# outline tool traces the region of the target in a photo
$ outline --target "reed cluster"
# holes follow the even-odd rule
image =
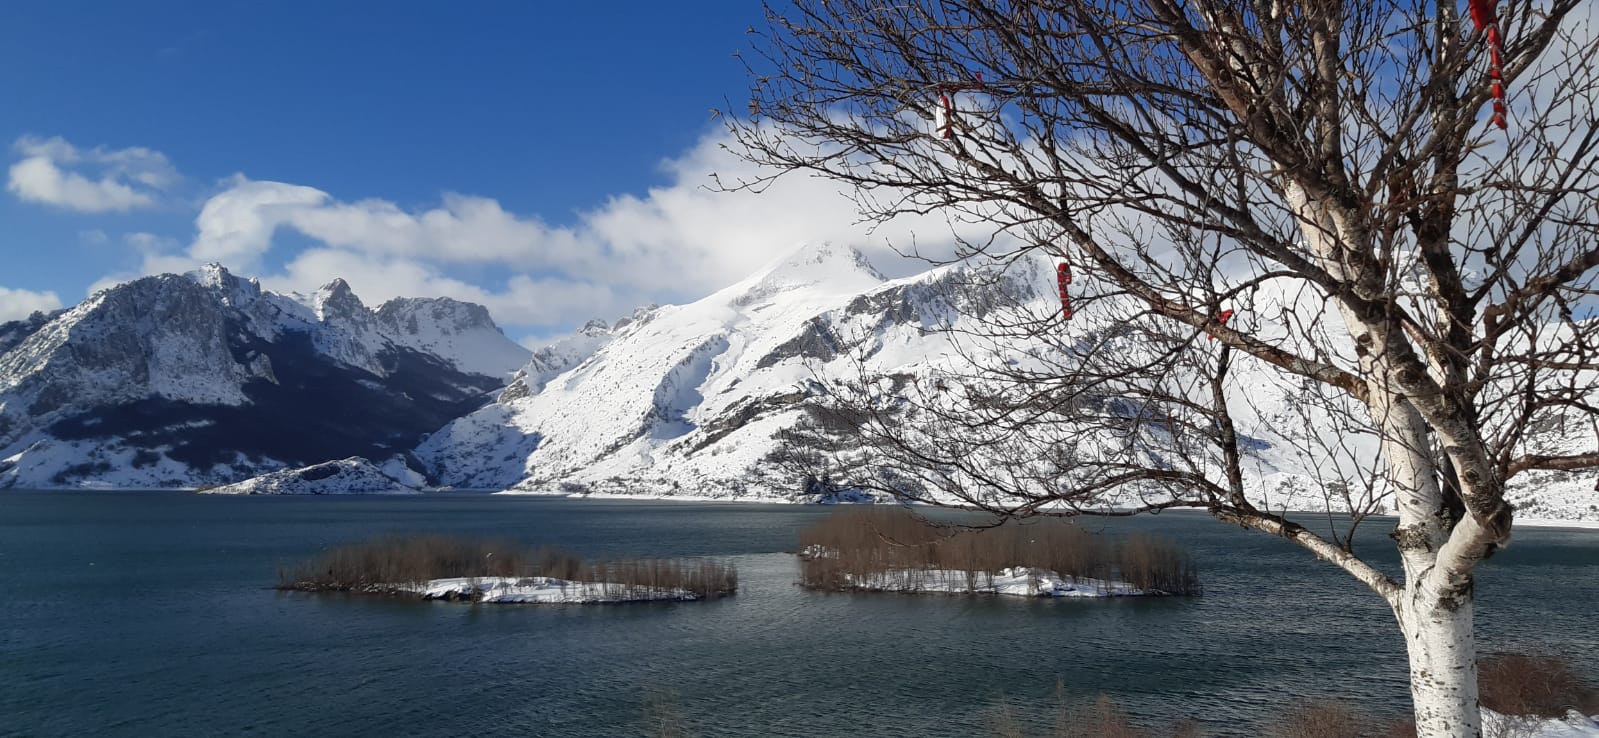
[[[866,588],[913,589],[915,581],[956,571],[967,579],[969,593],[991,584],[993,574],[1014,566],[1041,569],[1074,579],[1120,580],[1146,592],[1173,595],[1196,595],[1202,591],[1196,567],[1189,556],[1171,541],[1135,534],[1119,540],[1086,531],[1068,519],[1040,518],[988,527],[964,527],[936,524],[901,507],[844,508],[799,532],[803,586],[831,590]]]
[[[1479,662],[1479,684],[1482,706],[1499,713],[1502,717],[1484,722],[1484,738],[1535,738],[1548,728],[1543,719],[1561,717],[1574,710],[1585,715],[1599,714],[1599,690],[1580,680],[1570,659],[1560,656],[1509,653],[1484,656]],[[1135,723],[1115,700],[1101,693],[1097,698],[1072,698],[1061,684],[1056,684],[1053,729],[1037,730],[1049,723],[1050,716],[1020,704],[1000,701],[993,710],[989,734],[1001,738],[1199,738],[1212,735],[1190,720],[1150,730]],[[1237,726],[1222,730],[1221,735],[1253,734],[1271,738],[1416,738],[1414,722],[1371,714],[1345,701],[1318,699],[1280,707],[1280,713],[1263,728],[1249,729]]]
[[[278,589],[308,591],[346,591],[403,594],[411,593],[409,586],[443,578],[548,577],[577,582],[602,582],[630,588],[682,590],[706,599],[735,593],[738,585],[737,567],[725,562],[708,559],[632,559],[589,561],[552,547],[533,548],[502,539],[471,539],[440,535],[392,535],[334,548],[314,560],[279,570]]]

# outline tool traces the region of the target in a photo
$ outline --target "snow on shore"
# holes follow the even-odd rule
[[[790,497],[761,493],[730,494],[681,492],[646,492],[632,493],[610,492],[571,492],[553,489],[528,489],[515,488],[502,490],[472,490],[504,496],[547,497],[551,498],[708,503],[745,503],[787,505],[839,504],[902,504],[914,508],[926,507],[923,503],[904,503],[885,498],[874,498],[864,493],[857,496],[842,494],[829,499],[818,499],[810,497]],[[1599,530],[1599,520],[1543,518],[1524,518],[1517,516],[1513,524],[1519,528],[1558,528]],[[1326,510],[1298,509],[1284,509],[1284,514],[1292,516],[1326,516]],[[1168,510],[1163,515],[1176,516],[1187,515],[1208,517],[1207,512],[1196,510]],[[1367,518],[1374,524],[1397,521],[1393,516],[1378,515]],[[465,491],[446,487],[426,488],[429,492],[444,492]],[[1125,512],[1127,508],[1110,507],[1105,510]],[[1047,505],[1038,508],[1042,511],[1058,510]]]
[[[1599,716],[1585,716],[1573,710],[1561,718],[1515,717],[1498,714],[1486,708],[1482,710],[1484,734],[1492,736],[1515,736],[1519,738],[1599,738]]]
[[[601,582],[585,582],[546,577],[467,577],[435,579],[422,584],[403,587],[421,595],[425,599],[465,600],[488,603],[574,604],[595,604],[652,601],[694,601],[702,598],[684,589],[670,589]]]

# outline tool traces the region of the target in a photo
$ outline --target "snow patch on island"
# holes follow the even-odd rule
[[[894,572],[896,576],[880,580],[869,577],[862,578],[855,588],[872,591],[890,591],[914,593],[964,594],[991,594],[1030,597],[1100,598],[1126,596],[1143,596],[1153,594],[1125,582],[1087,578],[1063,577],[1052,571],[1037,568],[1011,567],[994,573],[936,569]]]
[[[488,603],[535,604],[603,604],[648,601],[695,601],[702,598],[686,590],[637,586],[617,583],[573,581],[549,577],[478,577],[434,579],[421,584],[398,588],[416,592],[426,599],[459,600]]]
[[[1046,569],[1023,567],[1010,567],[993,572],[941,569],[894,569],[866,575],[844,574],[844,590],[922,594],[997,595],[1054,598],[1098,598],[1157,595],[1162,593],[1140,589],[1126,582],[1102,579],[1065,577]]]

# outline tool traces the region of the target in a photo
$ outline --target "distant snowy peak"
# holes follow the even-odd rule
[[[245,401],[238,387],[252,375],[253,369],[235,362],[228,343],[229,327],[208,289],[182,276],[163,275],[141,279],[102,291],[43,325],[0,356],[0,393],[21,392],[7,398],[12,405],[26,406],[31,414],[40,415],[70,404],[125,399],[155,395],[171,401],[234,405]]]
[[[591,319],[574,334],[561,336],[534,350],[526,365],[520,369],[497,401],[507,403],[544,391],[545,384],[596,355],[620,335],[631,334],[655,320],[662,310],[661,306],[652,304],[634,310],[608,326],[603,319]]]
[[[800,283],[814,283],[850,275],[864,276],[875,282],[881,282],[887,280],[870,262],[861,251],[851,246],[842,246],[827,242],[802,246],[782,259],[769,269],[765,279],[788,279]]]
[[[619,333],[625,328],[645,323],[653,319],[661,308],[659,304],[652,304],[635,309],[630,315],[617,320],[609,329],[613,333]],[[585,328],[586,329],[597,324],[603,326],[604,321],[591,321]]]
[[[446,297],[434,298],[395,298],[381,304],[375,311],[378,319],[395,333],[410,335],[455,334],[484,329],[500,332],[485,307],[477,304],[459,301]]]
[[[226,305],[237,306],[247,304],[260,296],[262,292],[259,282],[253,279],[247,280],[232,275],[225,267],[216,263],[211,263],[183,275],[197,284],[218,294]]]
[[[328,323],[351,320],[370,320],[371,313],[346,281],[341,278],[337,278],[319,288],[311,297],[311,306],[319,320]]]
[[[68,311],[0,325],[0,487],[65,487],[93,484],[129,487],[183,487],[231,481],[283,467],[354,455],[380,458],[407,449],[427,433],[482,404],[530,354],[501,334],[482,307],[452,300],[422,299],[396,302],[381,313],[368,309],[342,279],[329,283],[304,304],[212,264],[185,274],[152,275],[102,290]]]
[[[276,337],[289,330],[310,333],[321,351],[347,364],[376,373],[383,373],[382,355],[389,346],[406,347],[445,359],[460,371],[505,380],[529,359],[529,351],[505,336],[484,306],[445,297],[392,299],[371,310],[344,279],[336,278],[309,295],[281,295],[263,290],[258,280],[237,277],[219,264],[209,264],[184,276],[213,292],[224,305],[243,311],[252,332]]]
[[[800,290],[829,295],[864,292],[884,282],[885,278],[858,249],[826,242],[818,244],[807,244],[758,272],[750,278],[728,289],[737,295],[733,302],[734,306],[744,306],[767,300],[778,294]]]
[[[313,340],[319,351],[347,365],[360,368],[378,375],[384,374],[381,355],[391,341],[383,333],[374,314],[365,306],[343,279],[334,279],[312,295],[311,306],[323,329],[312,333]]]
[[[381,304],[375,312],[377,321],[387,336],[397,344],[441,356],[453,356],[461,371],[505,378],[529,360],[529,351],[506,337],[483,306],[445,297],[435,298],[397,298]]]
[[[298,294],[282,295],[263,290],[258,280],[238,278],[221,265],[212,263],[183,275],[212,293],[224,305],[241,311],[251,332],[275,338],[290,330],[307,333],[319,351],[344,364],[377,374],[385,374],[384,354],[397,346],[430,354],[447,362],[460,371],[504,381],[527,361],[531,352],[506,337],[483,306],[447,298],[394,298],[374,309],[368,308],[345,279],[336,278],[309,295]]]

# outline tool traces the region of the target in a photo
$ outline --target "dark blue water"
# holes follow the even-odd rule
[[[213,497],[174,493],[10,493],[0,495],[0,736],[433,735],[599,736],[645,734],[647,700],[661,703],[701,736],[965,736],[991,732],[998,705],[1009,704],[1020,721],[1051,721],[1056,683],[1075,696],[1108,692],[1149,724],[1195,714],[1212,734],[1249,734],[1271,711],[1305,697],[1338,696],[1394,712],[1407,710],[1402,644],[1385,606],[1353,580],[1285,543],[1194,516],[1172,515],[1104,523],[1112,532],[1141,529],[1183,541],[1202,564],[1208,593],[1197,599],[1078,601],[812,593],[795,587],[794,533],[826,510],[787,506],[569,500],[475,495],[363,498]],[[724,556],[739,565],[742,587],[737,597],[709,603],[613,606],[481,606],[274,592],[275,570],[332,546],[391,531],[482,533],[568,548],[585,555]],[[1520,530],[1515,545],[1486,564],[1478,590],[1482,647],[1575,654],[1582,669],[1595,669],[1583,657],[1599,652],[1599,531]],[[1368,530],[1368,550],[1385,550],[1381,523]]]

